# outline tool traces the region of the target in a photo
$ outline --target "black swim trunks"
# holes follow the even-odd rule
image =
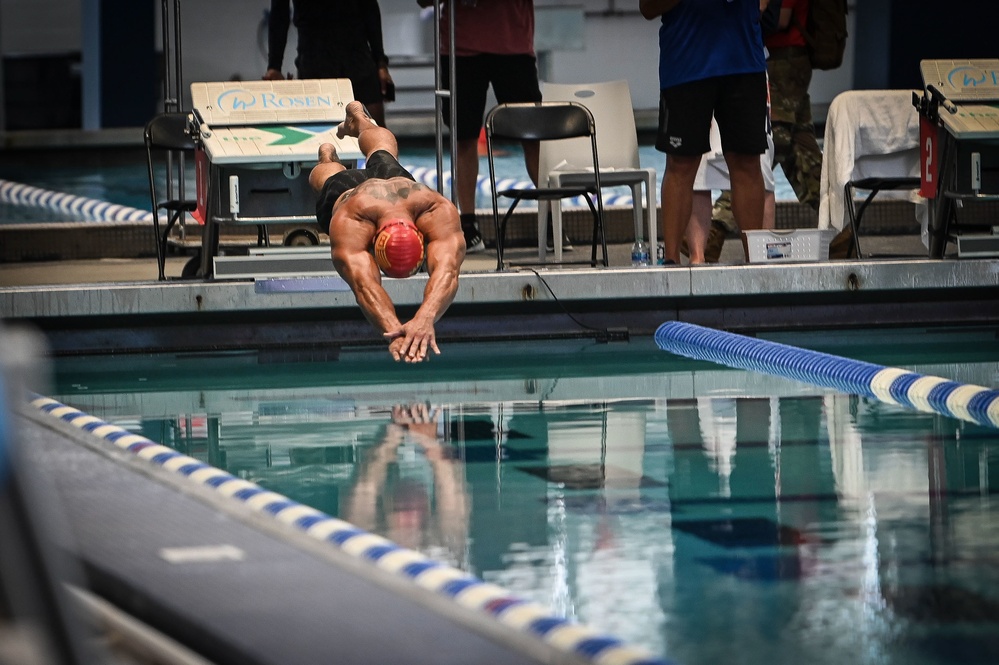
[[[322,233],[328,233],[334,205],[342,194],[371,179],[388,179],[396,177],[403,177],[416,182],[415,178],[387,151],[380,150],[374,152],[369,156],[363,169],[347,169],[328,178],[325,183],[316,205],[317,222]]]

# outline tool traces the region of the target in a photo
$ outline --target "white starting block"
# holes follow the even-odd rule
[[[968,234],[951,228],[951,219],[963,201],[999,200],[999,59],[983,60],[923,60],[920,66],[926,92],[921,100],[913,100],[920,112],[921,194],[932,201],[929,224],[931,257],[940,258],[948,241],[956,241],[959,256],[999,256],[999,236],[994,225],[985,225],[986,233]]]
[[[308,184],[309,173],[318,160],[318,146],[328,142],[334,145],[342,162],[350,168],[363,156],[355,138],[337,138],[336,129],[345,118],[345,106],[354,99],[349,79],[315,79],[305,80],[195,83],[191,85],[194,129],[198,146],[195,159],[198,209],[195,216],[204,224],[200,276],[212,277],[218,246],[218,224],[257,225],[297,223],[317,230],[315,215],[316,195]]]

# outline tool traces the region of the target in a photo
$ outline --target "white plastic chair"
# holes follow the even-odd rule
[[[633,195],[635,235],[646,239],[654,253],[657,240],[656,191],[656,169],[640,167],[637,134],[629,86],[627,80],[574,84],[542,83],[543,100],[547,102],[569,101],[584,104],[594,117],[599,155],[601,187],[628,185]],[[551,187],[590,185],[594,184],[593,163],[589,142],[584,138],[541,143],[539,166],[539,181]],[[544,261],[547,241],[547,218],[550,206],[551,214],[555,263],[562,262],[562,222],[560,201],[539,202],[539,261]],[[649,231],[643,235],[642,183],[645,187],[644,217]]]

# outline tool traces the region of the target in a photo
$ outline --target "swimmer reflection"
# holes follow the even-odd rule
[[[382,534],[399,545],[420,551],[458,567],[465,566],[470,502],[462,465],[454,457],[453,450],[445,444],[439,430],[439,410],[423,404],[393,406],[391,422],[386,425],[381,441],[369,450],[359,465],[343,517],[360,528]]]

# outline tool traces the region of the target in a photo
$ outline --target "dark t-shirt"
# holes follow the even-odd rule
[[[378,0],[294,0],[294,14],[292,19],[289,0],[271,0],[268,42],[269,49],[268,68],[281,71],[289,26],[293,22],[298,32],[298,55],[296,62],[299,78],[329,78],[343,76],[344,67],[352,70],[382,63],[385,57]]]

